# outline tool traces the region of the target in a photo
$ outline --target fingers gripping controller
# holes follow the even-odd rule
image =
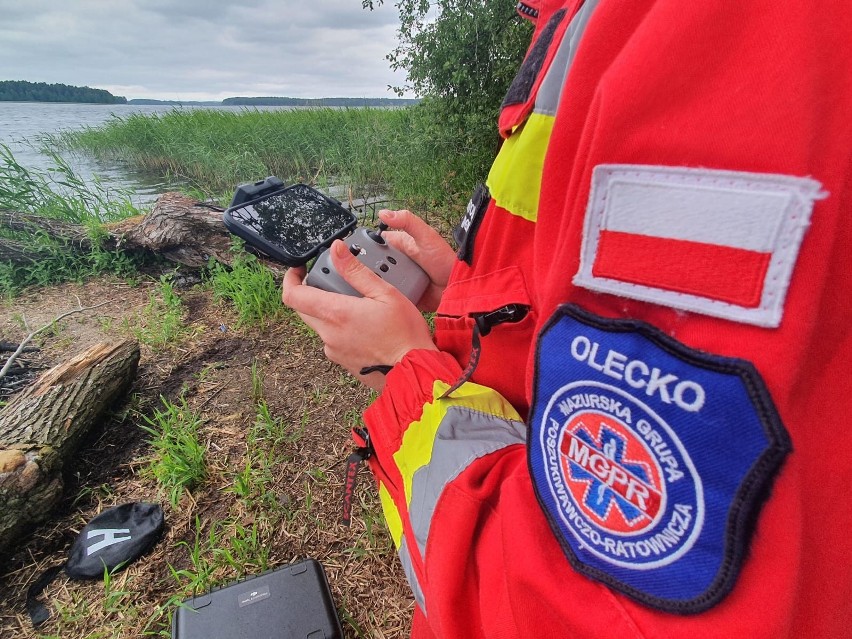
[[[419,301],[430,282],[428,275],[414,262],[407,256],[391,247],[382,236],[382,232],[388,228],[384,223],[380,223],[378,230],[356,229],[350,236],[343,240],[357,259],[384,280],[396,288],[415,304]],[[329,251],[322,251],[307,276],[306,283],[322,290],[355,296],[361,295],[337,273],[332,263]]]

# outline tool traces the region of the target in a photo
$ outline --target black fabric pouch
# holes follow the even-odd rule
[[[46,570],[27,591],[27,610],[34,625],[38,626],[48,619],[51,613],[36,598],[63,569],[71,579],[88,579],[103,578],[105,571],[110,572],[123,568],[152,548],[160,538],[164,527],[164,515],[161,507],[156,504],[133,502],[113,507],[104,511],[91,520],[80,532],[72,545],[66,562]]]

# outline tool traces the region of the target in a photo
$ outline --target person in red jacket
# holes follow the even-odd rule
[[[845,637],[852,633],[852,511],[845,498],[852,485],[852,372],[852,187],[852,20],[845,3],[712,2],[539,0],[519,4],[519,12],[537,23],[532,45],[500,111],[499,126],[504,145],[456,231],[457,255],[428,226],[407,211],[382,212],[382,219],[398,232],[394,241],[423,266],[433,281],[420,307],[437,311],[433,336],[416,307],[360,264],[338,243],[331,248],[336,268],[364,297],[343,297],[301,285],[304,269],[292,269],[285,277],[282,299],[322,336],[327,356],[382,393],[364,415],[373,470],[389,528],[415,597],[414,637]],[[386,376],[368,370],[377,364],[392,367]]]

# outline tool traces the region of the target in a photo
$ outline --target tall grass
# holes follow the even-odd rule
[[[36,227],[18,230],[0,226],[0,240],[14,252],[29,256],[29,260],[0,259],[0,295],[7,298],[27,287],[83,278],[92,274],[108,272],[127,277],[136,272],[136,260],[120,250],[110,250],[102,247],[106,233],[102,224],[141,213],[133,206],[128,192],[109,188],[98,182],[88,184],[76,174],[64,158],[55,152],[47,150],[52,162],[51,168],[39,171],[28,169],[17,162],[8,146],[0,144],[0,210],[46,217],[84,226],[89,237],[89,247],[83,250],[72,241],[50,236]]]
[[[211,194],[230,194],[236,184],[275,174],[288,182],[305,182],[328,188],[334,186],[345,196],[366,197],[382,194],[404,201],[428,206],[466,201],[475,183],[484,179],[484,172],[493,150],[488,142],[475,149],[464,147],[463,136],[440,125],[427,103],[403,109],[354,108],[350,109],[318,108],[262,111],[256,110],[229,111],[205,109],[175,109],[166,113],[116,116],[102,126],[63,134],[53,141],[104,159],[121,159],[146,170],[180,176]]]
[[[155,451],[149,461],[146,472],[156,479],[168,496],[172,505],[177,506],[185,490],[191,490],[203,480],[207,473],[205,458],[206,449],[201,441],[200,430],[204,419],[190,408],[183,397],[177,405],[162,397],[163,410],[155,409],[153,417],[142,416],[145,424],[139,426],[150,436],[149,442]]]
[[[215,299],[228,301],[233,305],[238,314],[237,326],[257,325],[263,328],[283,310],[279,289],[272,272],[260,263],[255,256],[244,251],[244,243],[236,238],[232,247],[233,260],[230,268],[212,260],[209,262],[208,275]]]
[[[77,175],[65,159],[53,150],[47,148],[43,151],[50,157],[52,167],[42,171],[28,169],[17,162],[12,152],[6,145],[0,144],[0,210],[6,210],[34,214],[92,227],[96,227],[101,223],[122,219],[139,213],[132,203],[129,192],[121,189],[111,189],[95,179],[94,183],[88,184]]]

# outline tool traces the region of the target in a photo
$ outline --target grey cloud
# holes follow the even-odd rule
[[[384,56],[394,47],[397,16],[392,8],[370,12],[362,10],[359,0],[334,0],[319,2],[252,0],[237,2],[189,0],[128,0],[108,3],[92,0],[58,3],[34,0],[22,12],[21,3],[0,0],[0,79],[17,79],[133,89],[128,97],[186,98],[219,98],[234,95],[289,95],[298,97],[349,96],[386,96],[388,84],[401,84],[405,79],[390,70]]]

